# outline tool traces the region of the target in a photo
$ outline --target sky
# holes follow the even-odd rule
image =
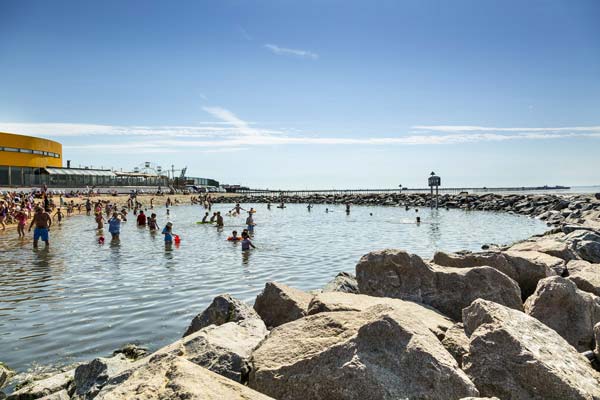
[[[600,1],[590,0],[473,0],[355,1],[351,0],[193,1],[43,1],[0,0],[0,131],[40,136],[62,142],[64,164],[131,170],[147,161],[165,168],[187,168],[187,175],[218,179],[221,183],[242,184],[255,188],[296,189],[425,187],[429,172],[436,171],[445,187],[569,185],[599,185],[600,181]]]

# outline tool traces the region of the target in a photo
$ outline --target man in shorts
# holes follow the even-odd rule
[[[29,228],[30,232],[35,223],[34,236],[34,240],[33,247],[37,249],[39,239],[45,242],[47,248],[49,245],[49,229],[52,223],[52,219],[48,212],[44,211],[41,207],[37,207]]]

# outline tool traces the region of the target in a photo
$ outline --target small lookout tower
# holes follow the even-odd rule
[[[435,186],[435,208],[437,209],[438,207],[439,187],[441,184],[441,178],[435,174],[436,173],[432,171],[428,179],[428,184],[430,188],[431,198],[431,207],[433,207],[433,190]]]

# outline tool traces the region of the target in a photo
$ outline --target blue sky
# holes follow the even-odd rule
[[[441,174],[444,186],[600,185],[600,1],[490,1],[347,1],[125,1],[0,1],[0,6],[0,131],[37,135],[60,141],[64,146],[64,158],[77,164],[128,169],[147,161],[163,166],[188,167],[189,174],[257,187],[280,188],[423,187],[431,169]]]

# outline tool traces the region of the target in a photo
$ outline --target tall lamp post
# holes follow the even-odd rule
[[[431,172],[430,176],[428,179],[428,184],[430,188],[431,197],[432,201],[431,206],[433,209],[433,190],[435,186],[435,208],[437,209],[438,207],[439,187],[441,184],[441,178],[434,173],[436,172]]]

